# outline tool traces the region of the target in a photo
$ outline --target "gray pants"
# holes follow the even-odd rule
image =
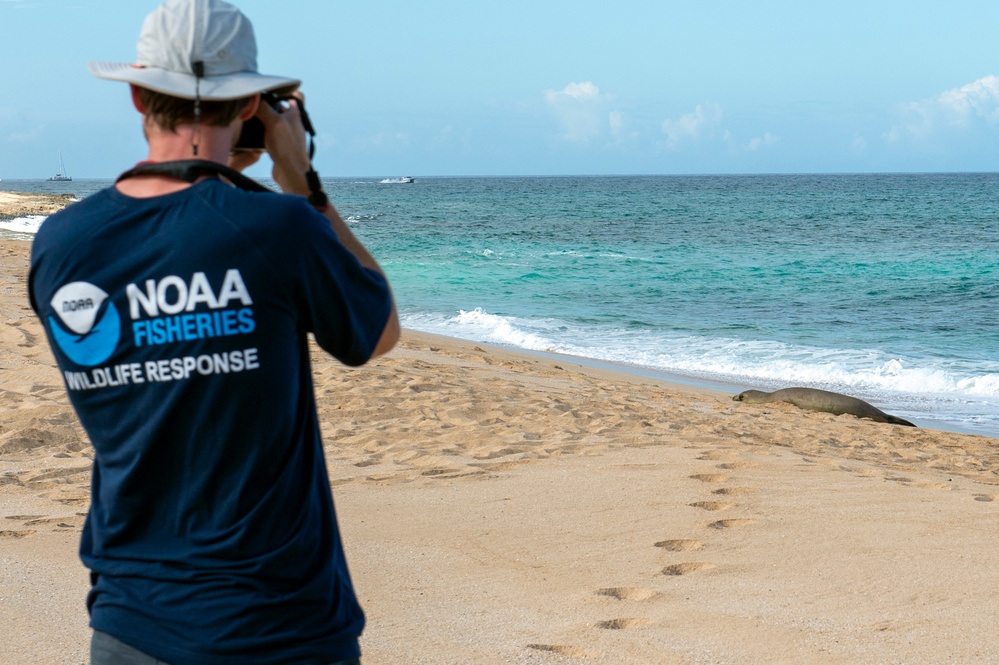
[[[91,665],[170,665],[165,662],[150,656],[126,644],[106,633],[95,630],[92,637],[91,646]],[[360,661],[356,658],[329,663],[324,665],[360,665]]]

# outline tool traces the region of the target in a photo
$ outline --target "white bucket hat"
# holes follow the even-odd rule
[[[279,90],[290,93],[301,84],[298,79],[258,74],[256,59],[257,51],[253,29],[249,19],[234,6],[221,0],[166,0],[146,18],[139,36],[136,63],[89,62],[88,67],[91,73],[99,78],[128,82],[144,88],[180,98],[214,101],[232,100],[262,92]],[[204,74],[200,79],[195,73],[200,61]]]

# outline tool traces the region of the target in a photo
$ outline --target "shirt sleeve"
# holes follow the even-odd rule
[[[302,233],[297,244],[299,252],[297,278],[295,286],[303,328],[314,335],[319,346],[345,364],[353,366],[364,364],[371,356],[388,320],[393,305],[386,278],[376,271],[362,266],[353,254],[341,244],[327,219],[303,202],[302,209]]]

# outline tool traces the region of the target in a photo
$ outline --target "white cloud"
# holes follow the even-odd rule
[[[716,102],[703,105],[698,104],[693,111],[675,119],[667,119],[663,121],[661,128],[666,137],[666,148],[675,149],[684,143],[696,141],[704,137],[713,137],[719,133],[723,116],[722,108]]]
[[[772,146],[777,142],[778,138],[769,132],[765,132],[762,137],[755,137],[745,144],[743,147],[746,151],[753,152]]]
[[[619,111],[611,111],[608,117],[611,134],[616,138],[617,138],[623,135],[625,131],[625,118],[623,113]]]
[[[616,126],[620,129],[623,117],[607,110],[608,105],[613,99],[612,95],[602,93],[594,83],[587,81],[576,83],[570,83],[561,90],[546,90],[543,95],[547,106],[561,126],[563,139],[575,143],[586,143],[609,131],[614,132]]]
[[[941,94],[938,99],[940,106],[947,111],[952,122],[956,124],[966,124],[972,117],[980,117],[991,123],[999,122],[999,77],[992,74],[959,88],[947,91]]]
[[[615,110],[609,112],[607,120],[609,126],[611,142],[616,147],[623,147],[627,144],[631,144],[637,141],[640,141],[641,133],[635,126],[634,122],[623,112]]]
[[[599,100],[601,95],[598,87],[590,81],[578,83],[570,83],[560,92],[550,90],[546,91],[546,98],[550,101],[562,96],[581,101],[592,100]]]
[[[907,138],[921,139],[950,128],[966,129],[979,122],[983,122],[987,125],[999,124],[999,77],[991,74],[973,82],[944,92],[934,98],[905,104],[901,108],[902,119],[882,135],[885,140],[891,142],[900,141]]]

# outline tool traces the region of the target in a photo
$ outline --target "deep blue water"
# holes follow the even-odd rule
[[[999,435],[999,231],[999,174],[876,174],[850,175],[419,178],[412,185],[381,178],[327,179],[336,206],[390,274],[405,327],[474,340],[616,363],[632,370],[723,384],[734,390],[804,385],[851,393],[921,425]],[[84,195],[110,181],[51,182],[3,181],[0,189],[71,191]]]

